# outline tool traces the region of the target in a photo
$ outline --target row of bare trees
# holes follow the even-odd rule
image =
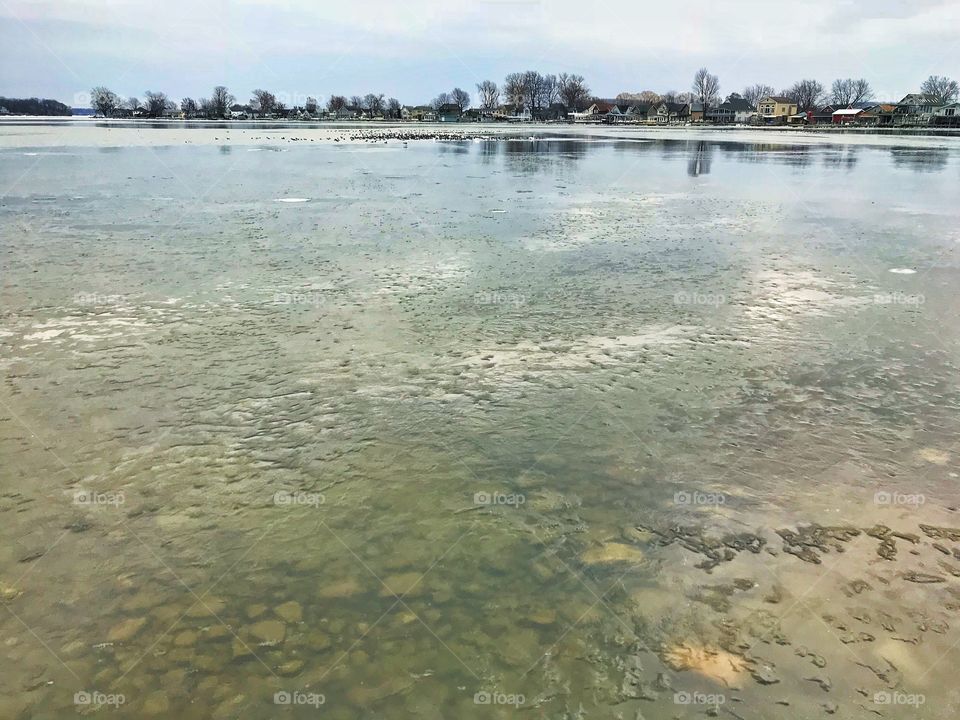
[[[345,113],[370,117],[380,117],[396,119],[400,117],[401,104],[395,97],[387,98],[381,93],[369,93],[364,96],[355,95],[350,97],[339,95],[331,95],[327,102],[327,110],[336,114]]]
[[[483,111],[492,112],[504,104],[528,109],[532,118],[542,118],[553,105],[558,104],[568,111],[581,111],[594,100],[583,77],[576,74],[543,74],[534,70],[507,74],[501,86],[489,79],[476,85],[478,104]],[[753,107],[765,96],[776,95],[786,97],[796,103],[802,112],[828,103],[834,106],[846,106],[875,99],[873,89],[865,78],[837,78],[828,89],[816,79],[803,79],[778,92],[770,85],[757,84],[746,87],[742,92],[728,95],[727,100],[744,99]],[[90,105],[97,114],[107,117],[129,114],[158,118],[178,107],[164,92],[147,91],[143,99],[135,97],[124,99],[101,85],[91,91]],[[691,92],[672,91],[661,94],[648,90],[638,93],[621,93],[616,99],[652,103],[663,101],[702,104],[705,112],[720,102],[720,80],[703,67],[695,74]],[[400,118],[401,106],[396,98],[386,98],[383,94],[369,93],[364,96],[331,95],[326,104],[328,111],[371,117]],[[228,118],[236,99],[225,86],[215,86],[210,97],[197,100],[186,97],[179,103],[179,108],[187,117],[200,116],[216,119]],[[930,98],[932,104],[941,105],[956,101],[960,92],[958,82],[947,77],[933,75],[921,84],[920,93]],[[254,114],[287,116],[288,108],[272,92],[257,88],[245,108]],[[437,110],[449,105],[462,115],[471,103],[471,95],[457,86],[448,93],[441,93],[430,104]],[[317,101],[308,97],[303,109],[312,114],[317,111]]]
[[[773,86],[762,84],[749,85],[740,93],[732,93],[725,99],[744,99],[753,107],[765,96],[778,96],[785,97],[796,103],[802,112],[828,104],[839,108],[874,99],[874,92],[867,79],[841,78],[834,81],[829,89],[815,79],[803,79],[778,92]],[[706,68],[701,68],[695,75],[692,88],[693,92],[687,93],[672,91],[661,94],[648,90],[638,93],[622,93],[616,97],[620,100],[643,102],[652,104],[663,101],[688,103],[701,101],[707,109],[719,102],[719,82],[716,76],[710,74]],[[960,93],[957,81],[942,76],[931,76],[920,86],[920,93],[930,98],[933,105],[944,105],[955,101]]]
[[[99,86],[91,89],[90,104],[95,113],[104,117],[115,117],[124,113],[139,114],[154,118],[162,116],[168,112],[177,110],[178,105],[162,92],[147,91],[143,99],[132,97],[124,99],[105,87]],[[225,86],[216,86],[209,99],[205,98],[196,101],[189,97],[183,98],[178,109],[189,115],[201,114],[210,118],[225,118],[229,116],[231,106],[236,100]]]
[[[582,110],[591,100],[590,90],[582,75],[562,73],[558,75],[552,74],[542,74],[537,70],[509,73],[501,86],[491,80],[485,80],[477,85],[479,105],[482,111],[492,112],[503,104],[526,108],[534,118],[541,117],[552,105],[559,104],[569,111]]]

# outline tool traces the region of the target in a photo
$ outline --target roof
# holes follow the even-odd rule
[[[750,102],[742,98],[731,100],[722,103],[719,107],[736,111],[753,111],[755,108]]]
[[[611,103],[600,101],[595,103],[594,104],[598,112],[603,113],[608,113],[613,109],[614,105]]]
[[[791,104],[795,104],[795,101],[787,97],[781,96],[774,96],[770,95],[772,96],[767,96],[761,99],[761,102],[766,101],[772,101],[778,103]]]
[[[847,108],[845,109],[838,109],[833,112],[834,115],[857,115],[866,111],[862,108]]]

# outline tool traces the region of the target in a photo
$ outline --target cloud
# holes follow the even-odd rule
[[[889,88],[891,93],[914,89],[928,73],[960,75],[956,53],[946,52],[960,23],[960,0],[848,0],[826,6],[747,0],[720,4],[697,0],[672,0],[668,3],[567,0],[356,0],[340,3],[293,0],[7,0],[0,4],[0,76],[5,94],[47,94],[73,92],[103,83],[126,95],[162,85],[171,95],[200,95],[214,81],[245,87],[285,85],[288,91],[361,93],[376,89],[412,102],[424,100],[453,84],[468,86],[487,76],[498,80],[509,70],[580,71],[599,94],[612,95],[622,90],[687,88],[694,70],[704,63],[719,75],[725,92],[759,81],[782,87],[801,77],[817,77],[826,84],[837,76],[866,75],[876,87]]]

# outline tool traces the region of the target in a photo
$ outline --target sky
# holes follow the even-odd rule
[[[240,101],[248,101],[254,88],[266,88],[290,105],[302,104],[308,95],[323,101],[332,94],[355,95],[378,92],[407,104],[420,104],[458,85],[476,96],[475,84],[488,78],[500,83],[507,72],[531,69],[582,74],[594,95],[611,98],[621,92],[689,90],[694,72],[703,65],[719,77],[723,96],[760,82],[782,90],[802,78],[816,78],[826,86],[839,77],[867,78],[878,100],[897,100],[933,73],[960,79],[960,0],[832,0],[821,5],[793,0],[673,0],[657,3],[615,0],[123,0],[0,0],[0,97],[52,97],[73,106],[85,105],[90,88],[102,84],[125,98],[161,90],[174,99],[207,97],[214,85],[225,84]]]

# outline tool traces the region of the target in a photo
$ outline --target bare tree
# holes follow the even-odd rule
[[[759,101],[765,97],[773,95],[775,91],[773,87],[763,84],[756,84],[745,88],[742,94],[743,98],[749,102],[752,107],[756,108]]]
[[[254,110],[258,110],[261,115],[265,115],[273,112],[277,103],[275,95],[268,91],[261,89],[255,89],[253,92],[253,97],[249,104]]]
[[[431,101],[431,106],[434,110],[439,112],[444,105],[450,104],[450,97],[448,93],[442,92]]]
[[[824,87],[820,82],[810,79],[806,79],[797,82],[784,94],[797,104],[800,111],[804,111],[816,108],[823,101],[824,95]]]
[[[214,110],[212,100],[205,98],[201,98],[198,102],[198,113],[204,117],[209,118],[214,117]]]
[[[873,90],[870,84],[865,78],[851,80],[852,96],[851,103],[855,103],[872,100],[874,96]]]
[[[284,102],[276,101],[273,106],[273,112],[277,117],[281,118],[285,118],[289,115],[289,110]]]
[[[304,108],[306,112],[312,115],[317,112],[318,104],[317,99],[313,97],[307,96],[305,103]]]
[[[137,111],[142,107],[142,103],[140,99],[136,97],[130,97],[124,104],[126,109],[130,110],[132,114]]]
[[[168,100],[167,96],[162,92],[157,92],[145,91],[145,97],[146,103],[145,103],[147,114],[151,117],[160,117],[166,109]]]
[[[522,73],[522,90],[523,104],[529,109],[531,116],[536,117],[541,107],[543,77],[538,71],[530,70]]]
[[[191,117],[196,115],[198,111],[198,104],[191,98],[187,97],[182,99],[180,106],[181,111],[184,113],[185,117]]]
[[[954,102],[960,93],[960,86],[958,86],[958,82],[947,77],[932,75],[921,86],[921,93],[927,96],[937,105],[945,105]]]
[[[868,81],[862,78],[858,79],[847,78],[845,79],[837,79],[832,84],[830,94],[830,99],[834,106],[848,106],[865,100],[869,100],[872,96],[872,89]]]
[[[505,78],[503,88],[503,92],[506,102],[513,105],[521,105],[524,101],[524,75],[521,73],[510,73]]]
[[[399,101],[395,98],[391,97],[386,102],[385,108],[387,116],[393,119],[399,119],[401,116],[401,106]]]
[[[364,100],[361,96],[355,95],[356,96],[351,96],[347,106],[354,111],[363,111],[364,107]]]
[[[702,67],[696,73],[692,85],[693,92],[696,98],[702,105],[703,119],[705,120],[709,106],[719,102],[719,91],[720,87],[718,77],[710,73],[706,67]]]
[[[590,91],[582,75],[561,73],[558,79],[558,91],[559,99],[569,111],[578,111],[583,109],[590,97]]]
[[[363,99],[363,107],[368,113],[370,117],[381,115],[384,107],[384,95],[380,94],[368,93]]]
[[[99,86],[91,89],[91,107],[95,113],[104,117],[111,117],[116,111],[120,104],[120,98],[114,93],[105,87]]]
[[[638,100],[643,103],[647,103],[651,104],[659,102],[661,98],[659,94],[650,90],[646,90],[641,92],[638,96]]]
[[[462,115],[467,108],[469,108],[470,102],[470,94],[458,87],[455,87],[449,95],[451,103],[457,106],[458,110],[458,114]]]
[[[496,83],[490,80],[486,80],[476,85],[479,98],[480,106],[483,110],[492,112],[499,106],[500,98],[500,91]]]
[[[331,95],[327,102],[327,107],[329,111],[336,113],[346,108],[348,103],[346,96],[335,95]]]
[[[220,118],[225,118],[229,115],[230,107],[235,102],[235,98],[228,90],[225,86],[216,86],[213,91],[210,101],[210,111],[213,117]]]

